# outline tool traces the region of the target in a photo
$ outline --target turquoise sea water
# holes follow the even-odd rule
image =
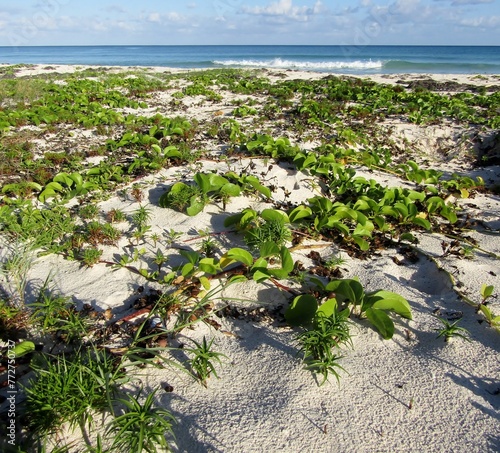
[[[219,68],[223,67],[248,68],[268,67],[273,68],[361,74],[394,73],[441,73],[484,74],[500,73],[500,46],[250,46],[66,46],[0,47],[0,63],[14,64],[18,63],[132,66],[157,66],[183,68]]]

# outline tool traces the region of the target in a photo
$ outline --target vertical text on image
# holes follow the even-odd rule
[[[17,394],[15,366],[16,362],[15,346],[15,342],[11,340],[8,340],[7,345],[8,350],[7,355],[7,393],[8,395],[7,400],[8,404],[7,413],[7,420],[6,437],[9,445],[15,446],[16,442],[16,398]]]

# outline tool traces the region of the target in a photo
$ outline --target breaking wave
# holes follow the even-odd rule
[[[385,62],[378,60],[374,60],[336,61],[308,61],[288,60],[280,58],[275,58],[270,60],[237,59],[233,60],[216,60],[212,61],[213,64],[219,66],[242,67],[263,67],[270,68],[295,69],[317,71],[354,70],[360,70],[381,69]]]

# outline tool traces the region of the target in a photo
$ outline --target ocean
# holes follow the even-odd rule
[[[261,68],[292,69],[336,73],[370,74],[411,73],[436,73],[491,74],[500,73],[500,46],[274,46],[229,46],[211,46],[46,46],[0,47],[0,63],[13,64],[49,64],[136,66],[157,66],[174,68]]]

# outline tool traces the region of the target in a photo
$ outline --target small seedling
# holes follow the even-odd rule
[[[484,305],[487,303],[487,299],[488,299],[493,296],[494,287],[493,285],[489,285],[483,284],[481,288],[481,294],[482,300],[480,304],[480,305]]]
[[[161,238],[160,234],[156,233],[154,233],[150,235],[150,238],[153,242],[155,248],[157,244],[161,239]]]
[[[437,338],[444,337],[445,342],[449,342],[450,339],[454,337],[458,337],[462,338],[467,341],[470,341],[468,329],[458,326],[460,319],[455,320],[454,322],[450,322],[442,317],[436,317],[441,321],[442,325],[442,329],[435,329],[438,333]]]
[[[137,228],[138,229],[134,231],[132,235],[136,242],[136,245],[140,245],[139,244],[142,239],[144,241],[146,238],[146,234],[151,228],[151,226],[147,225],[141,225],[141,226]]]
[[[165,233],[166,237],[166,241],[165,241],[167,246],[171,246],[174,242],[182,236],[182,234],[181,232],[177,232],[173,229],[171,229]]]
[[[344,258],[339,254],[338,256],[335,255],[331,257],[325,261],[325,267],[331,270],[333,270],[341,266],[346,263],[346,259]]]
[[[482,285],[481,292],[482,300],[477,309],[478,312],[481,311],[485,317],[489,325],[495,329],[500,332],[500,316],[495,315],[490,309],[487,305],[487,300],[493,295],[494,287],[493,285]]]
[[[131,218],[133,223],[139,228],[143,226],[148,225],[147,224],[151,218],[151,209],[148,208],[144,206],[140,206],[137,210],[132,213],[132,217]]]
[[[200,249],[200,252],[205,255],[203,256],[209,257],[213,257],[215,252],[217,248],[217,241],[211,236],[210,235],[206,235],[202,241]]]
[[[154,262],[158,267],[158,273],[159,273],[163,264],[167,262],[168,258],[168,256],[167,258],[159,248],[156,253],[154,258]]]
[[[84,264],[88,267],[92,267],[93,266],[99,262],[102,255],[103,251],[99,249],[91,247],[92,248],[87,248],[83,250],[81,259]]]
[[[194,357],[189,360],[189,364],[202,385],[207,386],[206,382],[212,373],[215,377],[218,377],[216,373],[215,368],[212,362],[214,360],[221,363],[221,357],[228,358],[223,354],[211,350],[214,339],[207,343],[206,339],[204,336],[201,344],[191,339],[195,346],[195,347],[186,349],[186,351],[194,355]]]
[[[98,216],[99,212],[99,209],[97,205],[93,204],[88,204],[80,206],[78,212],[81,218],[86,219],[94,219]]]
[[[123,211],[119,209],[114,208],[109,211],[108,212],[106,216],[108,221],[111,223],[117,223],[122,222],[126,220],[126,216],[124,212]]]
[[[116,434],[112,447],[118,451],[140,452],[145,451],[149,452],[168,451],[169,447],[168,443],[165,437],[166,433],[173,434],[172,423],[176,421],[171,413],[163,408],[153,408],[154,398],[156,391],[149,393],[143,403],[140,402],[140,394],[136,397],[130,395],[125,399],[120,399],[120,401],[125,407],[124,413],[114,419],[108,429],[108,432]]]

